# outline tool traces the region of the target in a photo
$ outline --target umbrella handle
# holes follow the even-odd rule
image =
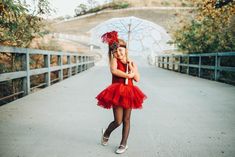
[[[128,83],[128,78],[126,78],[125,81],[125,85],[129,84]],[[126,72],[128,75],[128,62],[127,64]]]

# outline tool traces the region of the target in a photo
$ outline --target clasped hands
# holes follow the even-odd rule
[[[128,79],[129,79],[134,77],[137,71],[137,69],[131,60],[130,62],[129,60],[128,65],[129,66]]]

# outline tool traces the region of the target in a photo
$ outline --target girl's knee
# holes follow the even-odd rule
[[[128,124],[130,123],[130,118],[124,118],[123,123]]]
[[[122,124],[122,120],[116,120],[114,121],[116,125],[116,126],[120,126]]]

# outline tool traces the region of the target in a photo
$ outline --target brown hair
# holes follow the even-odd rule
[[[113,56],[112,57],[113,53],[114,52],[118,50],[116,49],[112,49],[109,45],[108,55],[109,61],[109,65],[111,62],[111,60]],[[127,44],[126,43],[123,39],[118,39],[118,42],[119,46],[126,47]],[[126,50],[126,54],[127,56],[127,52]]]

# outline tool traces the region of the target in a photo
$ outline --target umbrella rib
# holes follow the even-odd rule
[[[120,22],[127,32],[128,32],[127,28],[125,26],[120,19],[119,22]]]
[[[131,31],[133,32],[134,29],[142,23],[142,21],[140,21],[136,26],[135,25]]]
[[[145,48],[143,43],[141,39],[140,42],[142,46],[142,50],[146,49]]]
[[[147,29],[148,27],[149,26],[142,28],[141,28],[134,31],[132,29],[132,32],[136,32]]]

